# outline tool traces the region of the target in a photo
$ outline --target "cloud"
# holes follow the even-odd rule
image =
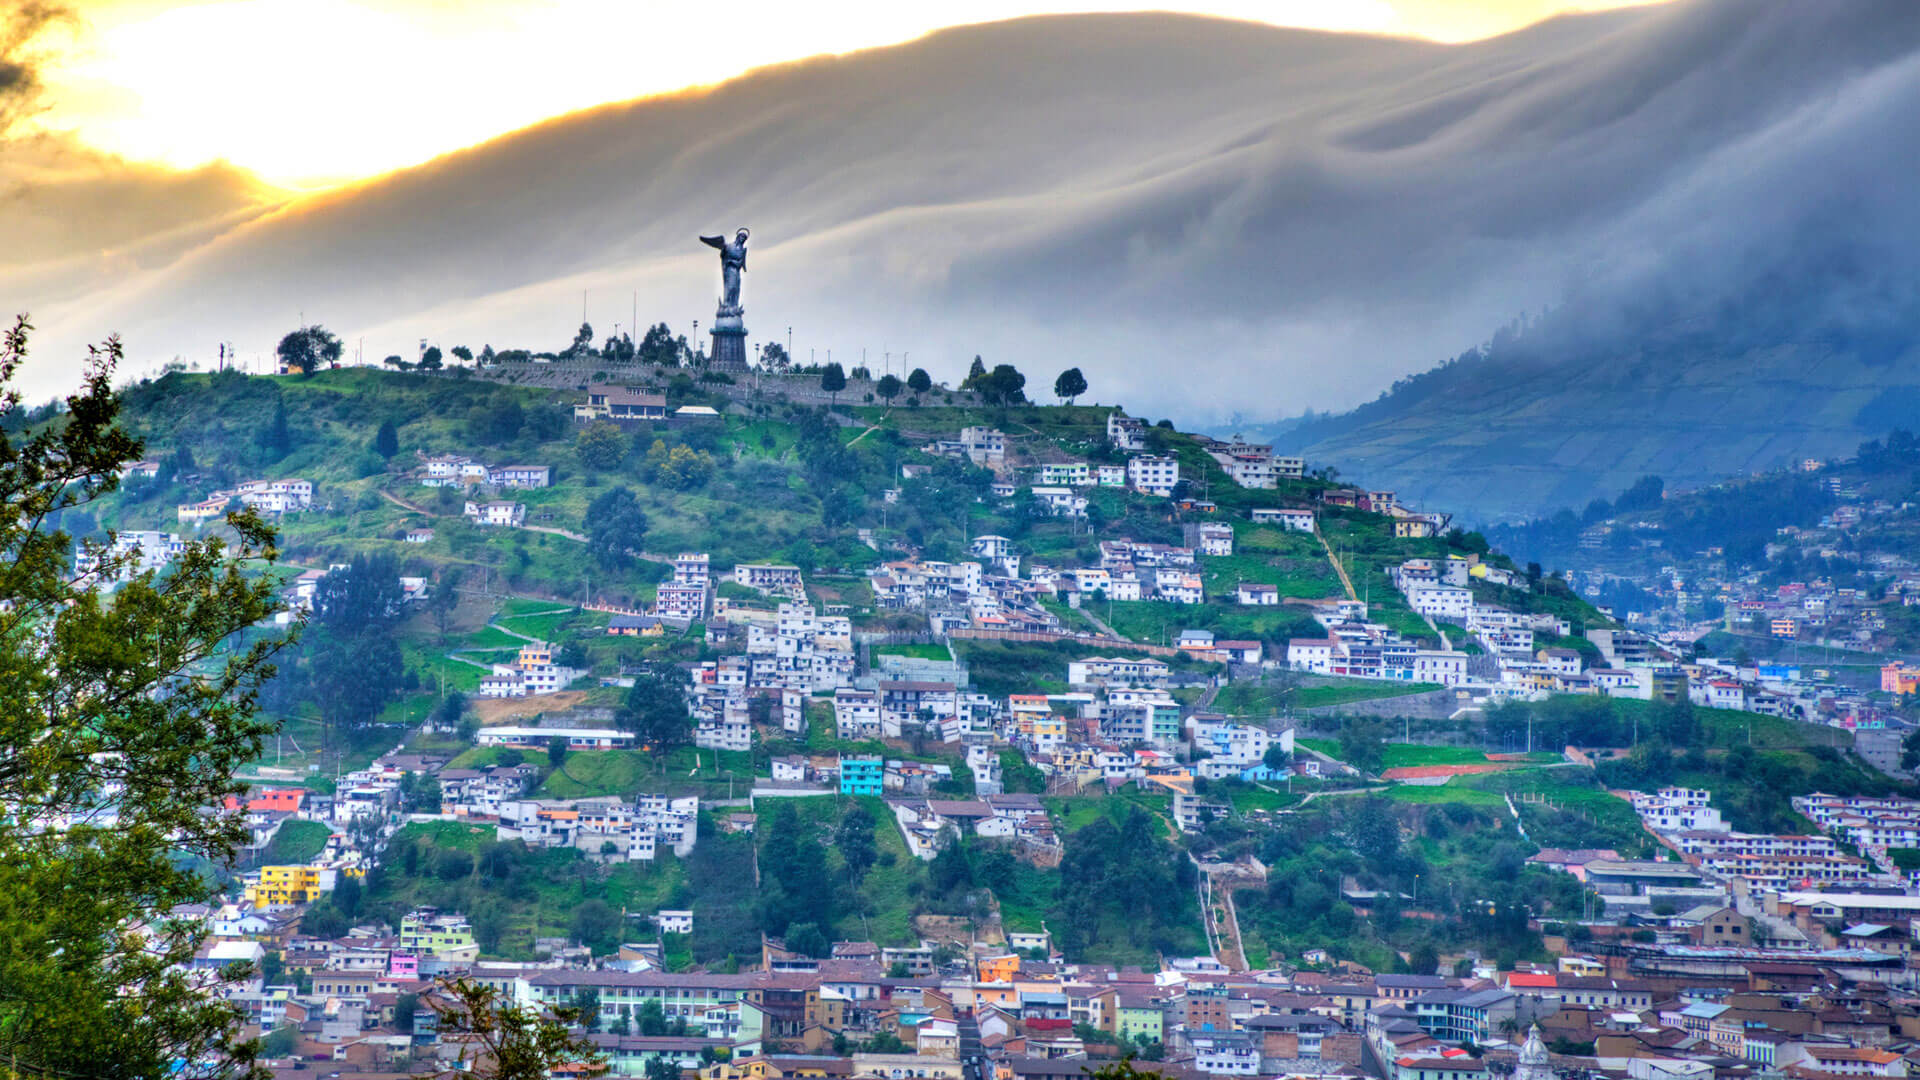
[[[572,336],[584,289],[596,327],[638,318],[687,326],[712,318],[716,271],[694,236],[745,222],[755,229],[745,300],[755,339],[780,339],[791,325],[798,355],[912,353],[914,365],[956,376],[975,353],[1021,366],[1042,384],[1067,365],[1086,370],[1094,398],[1196,419],[1345,406],[1476,341],[1518,312],[1573,303],[1623,317],[1680,287],[1725,294],[1761,265],[1790,266],[1808,238],[1873,237],[1870,209],[1897,197],[1915,88],[1893,75],[1920,46],[1920,4],[1885,0],[1826,6],[1696,2],[1555,21],[1460,47],[1164,15],[1051,17],[956,29],[901,46],[769,68],[711,89],[608,107],[562,118],[355,188],[289,204],[230,229],[167,265],[41,314],[41,325],[73,342],[124,329],[136,357],[207,356],[219,340],[260,355],[304,313],[380,357],[419,339],[557,348]],[[1828,245],[1860,255],[1863,284],[1881,275],[1874,247]],[[1815,138],[1847,114],[1851,137]]]
[[[11,1],[0,9],[0,140],[4,138],[24,120],[38,111],[42,103],[43,86],[42,75],[54,47],[50,40],[56,31],[75,22],[73,12],[61,5],[33,0],[17,2]]]

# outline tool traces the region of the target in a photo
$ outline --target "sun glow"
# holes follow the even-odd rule
[[[573,110],[716,81],[766,63],[900,42],[944,26],[1046,12],[1109,10],[1137,5],[1049,0],[925,0],[909,4],[863,0],[811,5],[741,0],[728,4],[639,0],[611,3],[564,0],[245,0],[183,4],[159,0],[112,0],[90,10],[83,51],[50,75],[55,105],[46,126],[73,131],[91,145],[130,157],[184,168],[224,158],[285,186],[312,187],[377,175]],[[1200,12],[1309,28],[1420,34],[1445,39],[1485,35],[1574,4],[1549,0],[1220,0],[1137,6]]]

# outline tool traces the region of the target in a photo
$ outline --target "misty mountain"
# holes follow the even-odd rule
[[[1513,520],[1615,497],[1642,475],[1661,475],[1670,490],[1695,487],[1730,476],[1786,468],[1806,459],[1851,455],[1860,443],[1899,428],[1920,431],[1920,357],[1907,338],[1878,335],[1838,319],[1795,289],[1795,295],[1758,298],[1612,335],[1584,332],[1576,320],[1555,314],[1518,333],[1503,331],[1487,346],[1399,384],[1382,398],[1343,415],[1293,425],[1273,434],[1275,444],[1338,468],[1343,476],[1392,488],[1414,504],[1453,509],[1471,521]],[[1794,327],[1755,325],[1748,313],[1790,310],[1801,317]]]
[[[695,236],[746,223],[755,230],[744,301],[756,341],[792,336],[798,353],[893,354],[952,378],[975,353],[1025,368],[1046,384],[1060,367],[1081,366],[1097,398],[1191,421],[1349,406],[1479,340],[1519,312],[1560,311],[1563,342],[1618,342],[1591,355],[1629,358],[1647,328],[1682,328],[1699,313],[1753,330],[1754,349],[1731,354],[1710,341],[1659,355],[1704,381],[1649,384],[1648,393],[1713,392],[1809,311],[1857,336],[1910,326],[1914,211],[1906,192],[1920,135],[1920,6],[1901,0],[1806,4],[1700,1],[1556,20],[1495,39],[1458,46],[1165,15],[1057,16],[953,29],[905,45],[775,66],[705,89],[568,115],[364,185],[287,203],[208,231],[162,264],[116,263],[111,286],[14,273],[6,281],[45,330],[38,354],[71,357],[82,341],[120,329],[137,359],[207,358],[222,339],[261,356],[304,312],[377,357],[418,341],[555,348],[570,340],[583,304],[603,335],[614,322],[711,319],[717,273]],[[1778,317],[1741,306],[1762,297],[1786,298]],[[1789,382],[1813,364],[1777,368]]]

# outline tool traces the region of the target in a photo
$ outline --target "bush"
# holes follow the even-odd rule
[[[458,849],[447,849],[439,852],[435,859],[435,873],[441,880],[450,881],[457,880],[471,874],[475,864],[473,856],[469,853]]]

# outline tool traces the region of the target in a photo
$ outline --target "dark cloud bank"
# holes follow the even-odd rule
[[[977,351],[1040,375],[1081,365],[1099,398],[1201,422],[1349,406],[1479,340],[1518,313],[1554,306],[1559,345],[1525,370],[1541,372],[1579,349],[1589,365],[1623,370],[1622,343],[1707,318],[1763,343],[1818,327],[1897,352],[1891,368],[1910,373],[1916,223],[1911,188],[1920,129],[1920,5],[1907,0],[1702,1],[1560,20],[1467,46],[1306,32],[1159,14],[1044,18],[947,31],[908,45],[767,69],[703,92],[607,107],[550,122],[371,184],[253,216],[251,196],[210,208],[197,222],[240,216],[146,262],[80,277],[10,273],[0,284],[32,301],[62,348],[119,328],[139,355],[205,357],[221,339],[260,353],[304,310],[381,356],[417,339],[555,346],[568,339],[587,289],[598,325],[624,320],[635,289],[643,320],[710,318],[714,271],[694,236],[745,222],[758,243],[747,287],[749,327],[842,357],[887,349],[950,375]],[[1365,454],[1353,424],[1312,440],[1364,468],[1397,468],[1407,458]]]

